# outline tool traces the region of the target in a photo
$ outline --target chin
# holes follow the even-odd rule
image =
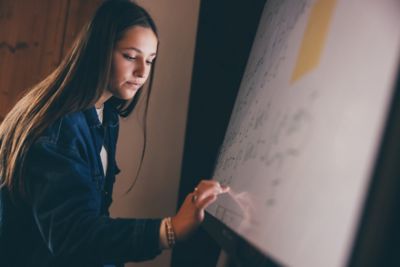
[[[136,95],[138,92],[138,90],[135,90],[135,92],[131,93],[132,92],[128,93],[122,95],[116,96],[120,99],[128,101],[133,99]]]

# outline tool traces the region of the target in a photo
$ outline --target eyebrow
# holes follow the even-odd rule
[[[124,48],[122,49],[134,50],[142,54],[144,54],[143,51],[135,47],[126,47],[128,48]],[[151,53],[150,56],[156,55],[158,53],[155,52],[153,53]]]

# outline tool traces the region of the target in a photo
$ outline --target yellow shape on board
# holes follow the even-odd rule
[[[292,84],[314,69],[318,66],[322,55],[328,33],[330,23],[336,3],[336,0],[316,0],[316,2],[312,8],[299,52],[296,64],[291,79]]]

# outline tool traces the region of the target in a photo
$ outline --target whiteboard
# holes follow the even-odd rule
[[[400,0],[268,0],[265,6],[223,144],[220,150],[213,178],[231,187],[231,192],[221,197],[206,210],[266,255],[283,266],[345,266],[348,262],[380,143],[393,91],[399,63],[400,49]]]

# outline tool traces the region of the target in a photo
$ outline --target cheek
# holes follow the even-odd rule
[[[126,81],[126,78],[129,72],[129,66],[128,66],[122,62],[114,62],[112,66],[111,75],[111,82],[114,86],[117,85],[118,85]]]

